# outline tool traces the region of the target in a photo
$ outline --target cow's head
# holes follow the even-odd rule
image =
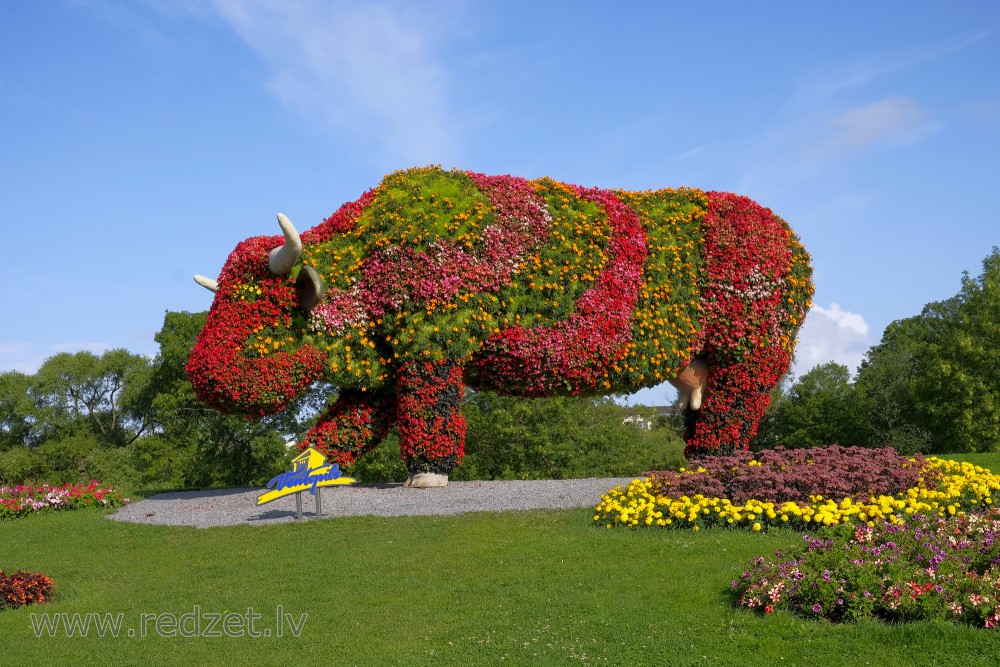
[[[240,243],[228,258],[217,281],[196,274],[195,281],[216,294],[204,328],[192,350],[187,369],[195,390],[200,399],[224,411],[252,415],[262,415],[279,411],[325,373],[326,357],[320,349],[301,340],[309,310],[319,303],[323,292],[323,280],[314,269],[301,264],[302,242],[292,223],[283,215],[278,214],[278,221],[284,236],[254,237]]]

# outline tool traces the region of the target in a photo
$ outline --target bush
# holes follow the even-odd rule
[[[89,433],[79,433],[56,440],[47,441],[32,451],[34,473],[37,477],[49,480],[54,483],[76,482],[86,477],[86,460],[91,453],[101,448],[100,442]]]
[[[464,409],[468,424],[466,460],[454,472],[453,479],[562,479],[629,475],[654,467],[683,466],[683,442],[668,429],[644,430],[623,422],[630,413],[610,400],[563,397],[527,399],[502,396],[488,392],[475,392]]]
[[[191,488],[204,488],[216,486],[263,486],[276,475],[288,470],[290,462],[289,452],[282,437],[277,432],[260,424],[248,423],[243,429],[222,428],[212,433],[185,457],[184,486]]]
[[[34,603],[42,603],[52,596],[54,587],[51,579],[45,575],[20,571],[7,575],[0,569],[0,610],[7,608],[13,608]]]
[[[777,552],[773,561],[761,557],[751,560],[751,568],[732,584],[738,606],[769,613],[783,608],[804,616],[840,621],[873,617],[893,621],[940,619],[960,621],[991,629],[1000,623],[1000,527],[1000,509],[950,518],[915,515],[900,525],[883,523],[841,530],[821,539],[803,535],[804,543],[789,557]]]
[[[80,483],[95,479],[102,479],[116,486],[134,488],[142,482],[142,476],[136,468],[136,442],[127,447],[102,447],[91,435],[83,434],[49,441],[37,447],[18,446],[0,454],[0,483],[8,485],[39,485],[41,479],[53,484]]]
[[[35,461],[32,456],[32,450],[26,446],[17,446],[7,451],[0,453],[0,483],[11,485],[31,480],[36,477]]]
[[[111,485],[121,488],[136,488],[140,486],[142,481],[140,473],[136,468],[134,444],[127,447],[115,448],[101,448],[94,450],[89,454],[84,462],[85,474],[91,479],[100,479]]]
[[[354,464],[345,467],[344,471],[346,475],[356,478],[359,483],[404,482],[408,477],[409,473],[400,453],[400,446],[398,434],[392,432],[378,445],[361,456]]]
[[[490,392],[470,392],[463,407],[468,426],[466,437],[467,446],[465,460],[450,473],[450,480],[539,479],[565,479],[632,475],[651,468],[676,468],[684,465],[683,440],[669,428],[642,429],[623,421],[632,413],[610,400],[563,397],[529,399],[503,396]],[[398,436],[393,432],[380,445],[366,453],[344,472],[364,482],[403,481],[409,474],[400,457]]]

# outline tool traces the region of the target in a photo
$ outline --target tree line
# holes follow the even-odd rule
[[[288,467],[291,453],[285,442],[300,440],[337,389],[320,383],[281,414],[257,420],[222,414],[202,404],[195,396],[184,367],[207,313],[167,312],[155,339],[160,350],[153,360],[118,348],[98,355],[88,351],[50,356],[33,375],[12,371],[0,373],[0,484],[76,481],[92,478],[135,487],[180,488],[261,484]],[[813,368],[796,381],[779,384],[752,446],[756,449],[837,444],[895,448],[903,452],[939,453],[1000,451],[1000,250],[993,248],[977,278],[964,275],[960,292],[948,300],[928,304],[919,315],[890,323],[879,343],[868,351],[855,379],[846,367],[832,362]],[[633,412],[607,399],[550,398],[529,400],[469,392],[464,410],[469,423],[467,459],[453,474],[453,479],[478,479],[628,475],[682,465],[679,424],[645,431],[623,422]],[[349,471],[363,481],[400,481],[406,477],[394,434],[361,460]],[[654,412],[643,415],[656,424]]]
[[[280,414],[256,420],[220,413],[197,400],[185,369],[193,345],[206,320],[206,313],[167,312],[161,329],[154,337],[160,348],[153,360],[118,348],[98,355],[88,351],[58,354],[46,360],[33,376],[15,371],[0,373],[0,484],[77,481],[93,478],[133,488],[190,488],[261,485],[287,468],[297,451],[286,444],[301,441],[324,405],[336,395],[336,388],[319,383]],[[454,471],[452,479],[513,479],[630,475],[640,471],[682,465],[682,441],[669,427],[645,431],[623,422],[633,412],[607,399],[550,398],[525,401],[488,393],[468,393],[465,408],[470,446],[464,464]],[[400,457],[398,437],[394,433],[347,471],[364,482],[401,481],[409,475]],[[654,422],[654,411],[648,409],[643,416]]]
[[[160,352],[153,360],[118,348],[98,355],[88,351],[58,354],[47,359],[33,376],[14,371],[0,373],[0,482],[10,484],[32,481],[60,482],[94,478],[115,483],[164,485],[178,488],[251,483],[278,471],[284,463],[286,450],[282,434],[296,431],[295,415],[280,415],[257,421],[221,414],[203,405],[195,396],[185,370],[189,352],[205,321],[206,313],[167,312],[162,329],[154,336]],[[312,397],[306,397],[296,408],[301,411]]]
[[[996,246],[983,262],[983,272],[975,279],[965,272],[959,293],[946,300],[927,304],[919,315],[894,321],[887,327],[880,342],[868,350],[854,379],[846,366],[831,362],[812,368],[792,384],[782,383],[772,395],[772,403],[752,446],[761,450],[781,444],[796,447],[836,443],[878,447],[891,446],[903,452],[946,453],[1000,451],[1000,251]]]

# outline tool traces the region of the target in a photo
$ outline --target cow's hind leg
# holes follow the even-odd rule
[[[400,436],[402,454],[410,473],[408,485],[421,488],[446,485],[449,473],[464,457],[466,423],[461,411],[461,403],[464,393],[462,367],[453,362],[445,360],[434,362],[420,362],[408,363],[401,369],[399,377],[398,428]]]
[[[307,434],[303,442],[298,446],[300,451],[308,447],[312,447],[328,457],[328,461],[336,463],[343,467],[354,463],[362,453],[376,446],[386,435],[395,422],[396,417],[395,398],[389,395],[352,389],[341,389],[338,398],[328,406],[318,422]]]

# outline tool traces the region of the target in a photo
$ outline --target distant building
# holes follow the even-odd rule
[[[622,422],[624,424],[631,424],[643,430],[651,430],[656,421],[648,416],[650,410],[654,411],[656,417],[665,418],[669,418],[680,413],[676,406],[652,406],[641,408],[641,410],[633,408],[627,408],[626,411],[633,413],[627,415]]]
[[[639,415],[630,415],[625,417],[622,421],[623,424],[631,424],[642,430],[651,430],[652,426],[652,421]]]

